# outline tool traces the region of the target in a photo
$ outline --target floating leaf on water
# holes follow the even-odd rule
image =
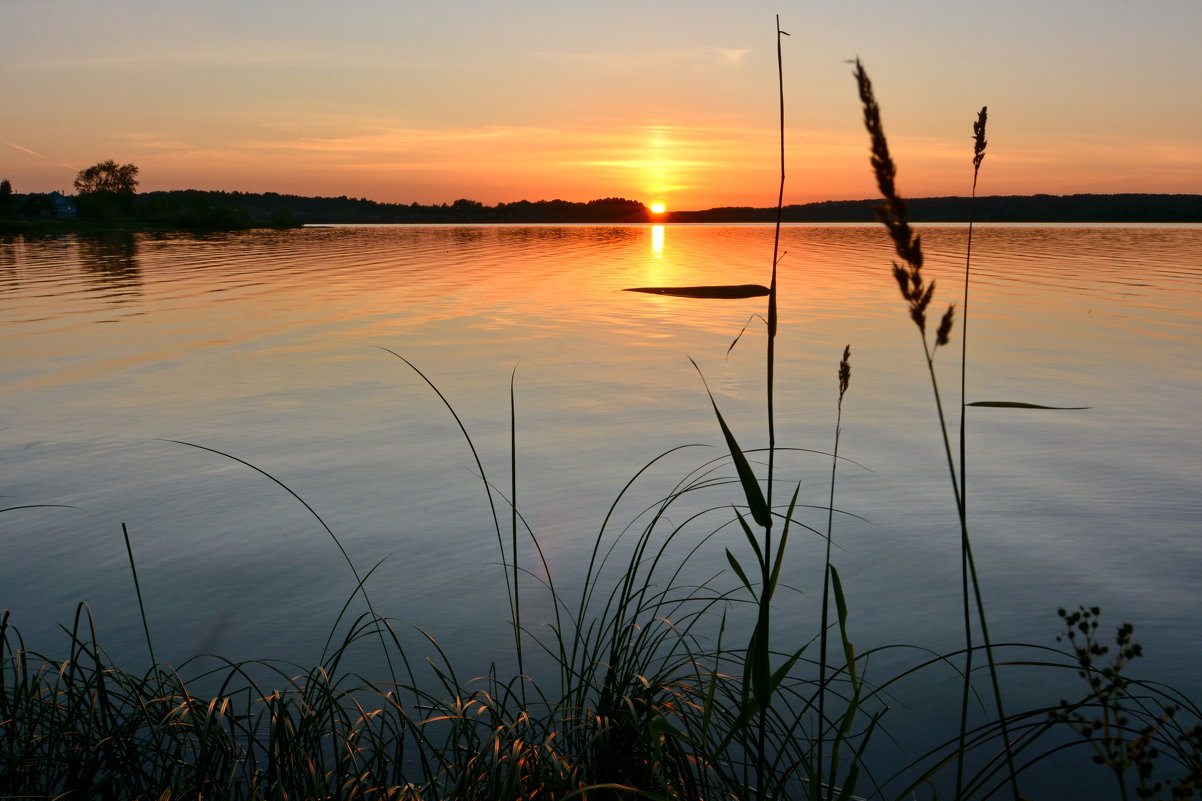
[[[1048,406],[1023,402],[1003,401],[979,401],[966,404],[968,406],[1002,408],[1039,409],[1052,410],[1080,410],[1089,409],[1093,407],[1064,407]]]
[[[644,287],[628,288],[622,291],[638,292],[683,297],[710,299],[736,299],[765,296],[770,292],[769,288],[755,284],[744,284],[740,285],[717,285],[670,287]]]

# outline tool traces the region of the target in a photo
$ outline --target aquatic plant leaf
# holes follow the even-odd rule
[[[769,691],[770,675],[769,653],[765,629],[762,618],[754,629],[748,646],[746,662],[746,671],[750,679],[752,705],[759,711],[767,708],[771,695]]]
[[[979,407],[1002,408],[1038,409],[1049,410],[1080,410],[1089,409],[1093,407],[1062,407],[1041,405],[1022,402],[1006,401],[978,401],[965,404],[967,406]]]
[[[745,456],[721,414],[714,398],[697,363],[690,356],[690,361],[701,377],[729,449],[753,518],[758,525],[766,529],[772,526],[771,515],[761,487]]]
[[[147,645],[151,665],[159,665],[155,656],[150,632],[138,576],[127,525],[123,522],[121,525],[125,544],[130,565],[137,601]]]
[[[737,575],[742,581],[749,591],[753,591],[752,586],[744,570],[731,551],[727,548],[725,552],[729,563]]]
[[[767,572],[763,552],[754,534],[744,518],[736,509],[735,511],[736,517],[748,540],[755,554],[761,573]]]
[[[718,670],[710,673],[710,680],[706,689],[704,709],[700,728],[701,738],[704,742],[710,728],[714,710],[714,701],[719,675]],[[723,610],[719,625],[716,648],[718,653],[722,653],[722,642],[726,626],[726,612]]]
[[[685,732],[668,722],[663,715],[657,715],[648,722],[648,731],[652,738],[652,744],[661,759],[663,754],[662,741],[665,736],[670,736],[689,745],[697,745],[696,740]]]
[[[773,564],[770,579],[766,591],[766,595],[769,599],[774,595],[775,589],[778,583],[784,554],[788,539],[789,529],[798,500],[800,489],[800,481],[796,487],[791,499],[785,519]]]
[[[774,693],[777,688],[782,684],[801,656],[805,649],[805,645],[795,652],[780,666],[773,672],[770,682],[770,690]]]
[[[854,689],[858,684],[858,680],[856,668],[855,649],[847,634],[847,625],[848,609],[842,585],[837,569],[831,564],[830,571],[833,593],[837,608],[837,617],[849,678],[849,682]]]
[[[31,504],[0,508],[0,513],[26,509],[51,508],[58,508],[71,509],[79,511],[83,511],[81,507],[62,504],[40,504]]]
[[[753,518],[757,524],[765,528],[771,528],[772,522],[766,500],[757,478],[751,468],[744,454],[714,403],[714,409],[730,451]]]
[[[756,284],[744,284],[740,285],[714,285],[667,287],[645,287],[627,288],[622,291],[640,292],[645,293],[704,299],[739,299],[764,296],[769,294],[769,288]]]
[[[751,322],[757,318],[757,317],[767,325],[768,321],[760,314],[756,313],[751,316],[727,349],[726,353],[728,357],[733,349],[741,339]]]
[[[836,801],[849,801],[853,798],[853,794],[858,777],[859,771],[859,767],[857,763],[853,762],[849,769],[847,777],[844,781]]]

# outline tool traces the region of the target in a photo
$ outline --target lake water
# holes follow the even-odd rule
[[[2,507],[60,504],[0,514],[0,600],[30,644],[57,653],[77,602],[89,602],[105,645],[124,662],[144,661],[144,645],[120,524],[128,525],[158,657],[175,662],[207,650],[233,658],[275,657],[312,664],[355,580],[333,541],[300,502],[252,468],[183,441],[243,459],[287,485],[324,519],[362,572],[381,562],[367,585],[377,610],[427,628],[469,675],[511,658],[500,553],[483,485],[462,434],[434,391],[388,349],[409,359],[445,393],[474,439],[490,482],[509,493],[509,380],[514,368],[519,503],[562,593],[573,596],[607,507],[641,466],[674,446],[696,444],[663,460],[637,484],[615,519],[619,529],[693,468],[722,454],[720,434],[692,356],[744,448],[765,446],[763,300],[696,300],[622,292],[636,286],[768,282],[773,229],[761,226],[329,227],[216,235],[14,238],[0,240],[0,450]],[[1147,654],[1140,672],[1202,695],[1202,340],[1202,226],[982,226],[975,231],[967,400],[1019,401],[1086,410],[969,409],[969,499],[975,551],[995,639],[1054,645],[1057,606],[1100,605],[1106,629],[1130,619]],[[845,344],[853,348],[836,493],[836,558],[849,597],[851,631],[861,649],[898,641],[948,649],[960,646],[958,529],[921,345],[889,273],[892,250],[877,226],[787,226],[782,233],[777,409],[780,445],[829,452],[834,430],[838,362]],[[821,538],[797,535],[792,542],[779,612],[782,641],[813,637],[821,577]],[[921,228],[938,307],[961,298],[965,227]],[[830,457],[799,451],[781,458],[779,478],[801,484],[801,503],[823,506],[829,493]],[[723,549],[747,550],[729,526],[693,557],[686,580],[732,585]],[[959,317],[953,345],[937,352],[937,369],[949,406],[959,403]],[[546,598],[530,580],[529,616],[547,615]],[[799,515],[823,531],[826,517],[820,508]],[[730,492],[711,498],[718,506],[739,502]]]

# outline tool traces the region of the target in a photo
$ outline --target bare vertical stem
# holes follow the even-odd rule
[[[511,457],[511,481],[510,494],[511,516],[512,601],[514,635],[522,702],[524,708],[526,701],[526,687],[522,641],[519,584],[518,538],[517,475],[515,378],[517,366],[511,374],[510,393],[511,419],[510,423]]]
[[[967,237],[964,286],[961,316],[961,346],[959,441],[959,493],[961,514],[966,521],[967,514],[966,478],[967,474],[966,421],[967,329],[969,305],[969,292],[972,243],[975,214],[975,199],[980,166],[985,154],[985,128],[988,108],[983,106],[974,125],[974,168]],[[971,565],[971,546],[966,542],[962,550],[962,588],[966,618],[969,613],[968,606],[968,579],[971,571],[975,581],[975,566]],[[971,683],[966,680],[963,687],[961,710],[961,751],[963,751],[971,689]],[[963,777],[963,759],[957,763],[957,796],[961,792]],[[966,655],[966,673],[971,672],[972,653],[971,646]],[[982,615],[982,626],[986,625]]]
[[[978,115],[978,120],[973,124],[974,136],[973,180],[970,202],[965,263],[964,289],[961,316],[961,406],[959,440],[960,472],[960,492],[962,503],[967,511],[966,478],[966,384],[967,362],[967,329],[969,306],[969,291],[971,258],[975,217],[975,206],[979,169],[985,155],[986,140],[985,135],[988,108],[983,106]]]
[[[844,350],[839,370],[839,388],[829,496],[821,619],[817,725],[815,755],[815,791],[811,796],[819,800],[823,794],[823,754],[825,723],[825,707],[828,653],[829,606],[835,486],[841,428],[842,403],[849,384],[850,374],[850,344]],[[833,797],[836,765],[832,764],[830,779],[832,786],[826,794],[827,799]]]
[[[768,300],[766,373],[766,392],[768,439],[768,467],[766,493],[766,501],[769,514],[764,529],[764,553],[760,613],[765,653],[770,653],[768,638],[770,627],[770,592],[773,554],[771,524],[776,442],[774,406],[775,343],[777,329],[777,268],[780,256],[780,234],[783,210],[783,197],[785,178],[785,98],[783,84],[782,36],[789,36],[780,27],[779,15],[776,15],[776,43],[778,74],[779,112],[780,173],[771,276]],[[757,734],[756,787],[757,799],[765,799],[767,707],[768,699],[762,699],[757,718]]]

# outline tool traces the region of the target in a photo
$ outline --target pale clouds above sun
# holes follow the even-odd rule
[[[847,59],[860,56],[874,80],[907,195],[965,192],[965,156],[976,110],[990,105],[990,153],[981,183],[985,193],[1202,192],[1202,96],[1193,85],[1202,65],[1195,38],[1202,25],[1202,2],[1181,0],[1136,4],[1119,0],[1014,0],[1008,5],[915,0],[905,6],[874,0],[850,6],[804,1],[784,10],[763,0],[731,4],[703,0],[611,1],[603,10],[542,0],[440,4],[259,0],[251,5],[235,0],[111,0],[103,4],[48,0],[6,5],[0,36],[0,68],[10,77],[0,135],[0,172],[19,191],[69,190],[74,166],[111,158],[140,165],[144,189],[193,187],[364,196],[391,201],[442,202],[465,196],[486,202],[559,197],[576,201],[621,194],[676,209],[731,204],[770,205],[775,199],[777,109],[774,16],[782,11],[788,141],[787,202],[872,196],[865,142]]]

